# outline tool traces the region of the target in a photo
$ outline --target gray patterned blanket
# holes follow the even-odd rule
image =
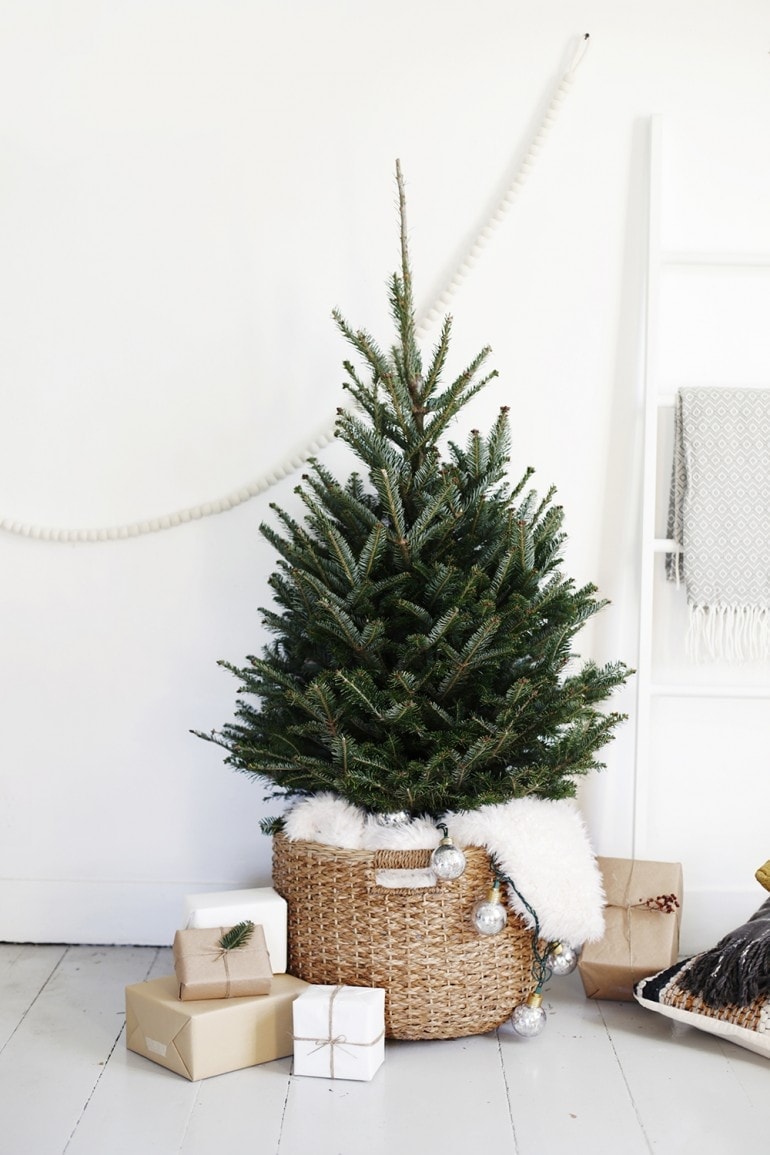
[[[679,388],[675,404],[674,455],[669,503],[668,534],[682,549],[665,557],[668,579],[684,582],[689,610],[688,648],[693,657],[741,661],[770,659],[770,389],[696,386]]]

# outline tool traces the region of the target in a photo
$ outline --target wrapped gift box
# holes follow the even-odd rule
[[[599,857],[598,862],[603,877],[606,899],[604,936],[600,941],[584,945],[578,966],[586,997],[611,1000],[634,1001],[633,988],[636,982],[674,964],[678,957],[683,888],[682,866],[675,863]]]
[[[179,982],[179,998],[184,1001],[227,998],[268,994],[271,990],[272,972],[262,926],[252,924],[250,935],[242,945],[228,950],[222,949],[221,938],[231,927],[183,929],[176,932],[173,944],[173,953],[176,976]]]
[[[178,999],[178,981],[173,975],[132,985],[126,988],[126,1044],[129,1049],[190,1080],[197,1080],[288,1056],[293,1052],[292,1003],[309,985],[302,980],[286,975],[274,976],[271,994],[262,996],[183,1002]]]
[[[262,926],[270,958],[273,974],[285,973],[287,968],[287,903],[275,890],[269,887],[186,895],[183,925],[188,928],[205,928],[234,925],[247,919]]]
[[[384,1060],[384,1013],[385,993],[384,989],[325,985],[315,985],[307,988],[293,1004],[294,1044],[294,1074],[337,1079],[370,1081]]]

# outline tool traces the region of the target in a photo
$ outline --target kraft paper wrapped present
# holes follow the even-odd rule
[[[597,861],[602,874],[606,899],[604,936],[600,941],[584,945],[578,966],[586,996],[590,998],[626,1001],[634,1001],[633,989],[636,982],[673,964],[678,957],[683,890],[682,864],[674,863],[599,857]]]
[[[126,1044],[128,1049],[190,1080],[198,1080],[291,1055],[293,1050],[292,1003],[309,986],[306,982],[288,975],[275,976],[270,995],[219,1000],[179,1001],[177,978],[172,975],[126,987]]]
[[[268,994],[271,990],[272,972],[262,926],[247,923],[247,941],[231,949],[222,949],[222,939],[233,927],[198,928],[177,930],[174,938],[173,951],[175,971],[179,984],[179,998],[184,1001],[227,998]]]
[[[264,887],[212,893],[186,895],[183,925],[188,928],[206,928],[223,925],[231,926],[247,919],[263,927],[273,973],[285,973],[287,968],[287,902],[272,887]]]
[[[385,989],[326,985],[314,985],[305,990],[293,1004],[294,1044],[294,1074],[336,1079],[370,1081],[384,1061],[384,1015]]]

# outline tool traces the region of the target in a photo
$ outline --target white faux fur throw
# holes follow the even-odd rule
[[[501,873],[509,877],[537,915],[542,938],[577,946],[600,939],[604,931],[604,894],[601,874],[582,818],[573,802],[523,798],[501,804],[441,816],[457,846],[480,846],[487,849]],[[383,826],[362,810],[327,792],[297,801],[285,815],[285,834],[289,839],[320,842],[346,849],[434,849],[442,836],[431,819],[419,818],[400,826]],[[510,905],[531,926],[532,918],[515,893],[508,887]]]

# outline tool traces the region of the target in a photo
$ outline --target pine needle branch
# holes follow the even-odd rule
[[[250,920],[244,920],[231,928],[222,935],[218,941],[218,945],[223,952],[229,951],[241,948],[249,942],[254,932],[255,924]]]

